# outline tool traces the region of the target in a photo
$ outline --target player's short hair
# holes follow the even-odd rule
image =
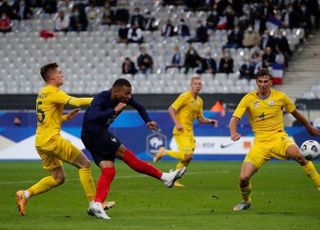
[[[191,81],[191,83],[195,80],[201,80],[201,79],[200,75],[199,75],[195,74],[197,75],[192,76],[190,83]]]
[[[116,88],[124,86],[128,87],[132,87],[131,86],[130,82],[126,79],[122,78],[117,79],[114,83],[113,82],[112,88]]]
[[[41,67],[40,72],[40,73],[42,77],[45,82],[48,81],[49,77],[49,75],[51,72],[52,71],[59,67],[57,63],[51,63],[47,64]]]
[[[263,76],[269,76],[269,77],[271,80],[272,76],[269,71],[268,69],[264,68],[260,69],[256,74],[255,77],[256,79]]]

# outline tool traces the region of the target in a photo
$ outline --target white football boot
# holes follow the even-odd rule
[[[106,220],[111,219],[106,213],[104,210],[104,209],[101,203],[99,202],[90,202],[89,207],[87,211],[89,215],[93,215],[97,217],[98,218]]]
[[[168,175],[168,177],[165,181],[164,179],[164,185],[169,188],[171,188],[176,180],[180,179],[184,174],[186,171],[186,167],[183,167],[183,168],[167,173]]]

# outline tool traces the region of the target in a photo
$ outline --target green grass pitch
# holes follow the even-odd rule
[[[0,229],[28,229],[32,230],[67,229],[77,229],[143,230],[164,229],[162,230],[209,229],[274,229],[293,229],[302,230],[320,229],[320,193],[313,184],[304,174],[302,169],[294,162],[268,162],[252,180],[253,188],[253,204],[250,210],[239,212],[232,211],[232,207],[240,201],[240,197],[237,186],[240,162],[192,162],[189,167],[182,181],[187,187],[168,189],[155,179],[144,176],[133,171],[121,162],[116,162],[117,173],[108,199],[117,201],[116,207],[108,211],[108,215],[113,219],[109,221],[100,220],[86,215],[87,202],[79,182],[77,170],[73,166],[65,165],[67,177],[65,184],[45,194],[32,198],[28,203],[26,216],[22,217],[18,215],[15,205],[15,192],[28,187],[47,174],[41,167],[40,162],[0,162]],[[157,166],[166,171],[175,166],[175,162],[160,162]],[[94,164],[93,169],[95,180],[100,172]],[[319,169],[319,162],[315,162],[318,169]]]

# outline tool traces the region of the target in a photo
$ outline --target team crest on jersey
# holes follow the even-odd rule
[[[255,108],[259,107],[259,101],[254,101],[253,103],[253,107],[255,107]]]
[[[269,101],[269,106],[273,106],[274,105],[274,101],[272,100]]]

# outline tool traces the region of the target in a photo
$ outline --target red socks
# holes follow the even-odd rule
[[[160,179],[162,175],[162,171],[161,171],[155,167],[148,163],[139,159],[128,149],[126,149],[123,159],[123,160],[129,167],[138,172],[144,174],[151,176],[157,179]]]
[[[97,183],[96,194],[96,196],[95,201],[98,202],[103,203],[105,200],[108,194],[110,186],[112,182],[116,172],[114,167],[110,168],[105,168],[101,169],[101,174]]]

